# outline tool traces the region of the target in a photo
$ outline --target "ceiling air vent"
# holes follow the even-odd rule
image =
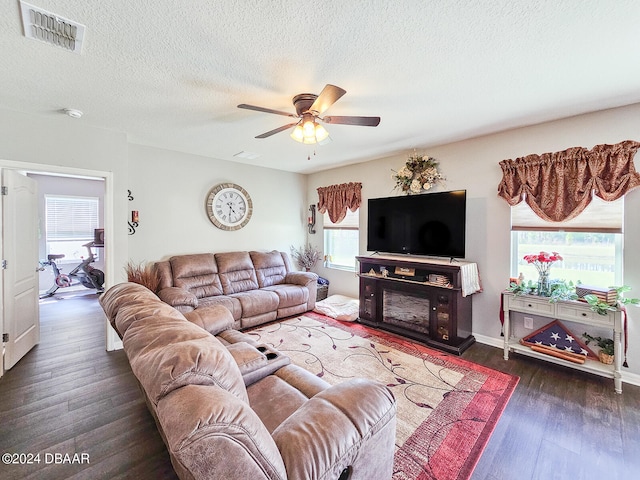
[[[65,49],[75,53],[81,53],[82,41],[84,36],[85,26],[24,2],[20,1],[24,33],[26,37],[42,41]]]

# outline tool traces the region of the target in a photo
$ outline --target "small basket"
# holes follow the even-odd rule
[[[317,290],[317,292],[316,301],[320,301],[326,299],[328,295],[328,285],[318,285]]]
[[[607,354],[601,350],[601,351],[598,352],[598,357],[601,363],[608,365],[612,364],[614,360],[614,356],[612,355]]]

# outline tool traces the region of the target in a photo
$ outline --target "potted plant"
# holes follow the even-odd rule
[[[522,295],[535,295],[536,290],[537,288],[537,284],[534,284],[530,279],[526,282],[523,281],[519,283],[515,282],[511,282],[509,288],[508,286],[507,291],[514,293],[515,296]]]
[[[579,299],[574,284],[572,281],[558,280],[550,280],[550,302],[553,303],[560,301],[570,301]]]
[[[631,287],[625,285],[618,287],[612,287],[616,292],[616,299],[612,304],[602,301],[596,296],[592,294],[585,295],[584,298],[590,306],[591,310],[601,315],[606,315],[608,311],[615,311],[624,305],[640,305],[640,299],[636,298],[625,298],[621,295],[627,291],[631,291]]]
[[[296,262],[298,266],[306,271],[310,271],[313,266],[317,263],[321,256],[321,252],[309,243],[306,246],[296,249],[291,245],[291,254],[293,258]]]
[[[614,343],[613,339],[600,337],[593,337],[585,332],[582,336],[585,340],[585,344],[588,345],[591,341],[595,342],[600,349],[598,353],[598,357],[602,363],[609,365],[613,363],[614,357]]]

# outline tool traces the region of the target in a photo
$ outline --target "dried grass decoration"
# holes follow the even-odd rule
[[[125,269],[127,276],[127,280],[130,282],[136,283],[144,286],[156,294],[160,281],[160,279],[154,263],[141,262],[137,263],[130,261],[126,264]]]
[[[292,257],[296,262],[299,268],[309,271],[317,262],[321,256],[321,252],[309,243],[306,246],[295,249],[292,245],[290,248]]]

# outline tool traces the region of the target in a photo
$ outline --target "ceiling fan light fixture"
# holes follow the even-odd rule
[[[303,119],[302,128],[304,137],[306,138],[310,138],[315,136],[315,126],[316,124],[312,116],[311,118],[307,118]]]
[[[317,123],[312,115],[305,115],[301,123],[300,123],[295,127],[290,136],[295,140],[301,143],[308,144],[321,144],[329,138],[329,133],[323,126]]]
[[[321,125],[317,123],[316,122],[315,129],[315,136],[317,143],[321,143],[329,137],[329,134],[327,130]]]
[[[316,121],[320,119],[323,123],[332,124],[355,125],[376,127],[380,122],[380,117],[344,116],[320,117],[325,111],[346,93],[344,89],[328,83],[319,95],[307,93],[299,94],[293,97],[293,103],[296,110],[296,114],[248,104],[238,104],[239,108],[292,117],[298,120],[256,136],[257,139],[263,139],[294,127],[290,134],[291,138],[298,142],[305,144],[317,144],[322,145],[331,141],[328,131]]]
[[[291,134],[291,138],[298,142],[303,143],[304,139],[303,129],[301,125],[299,123],[294,129]]]

